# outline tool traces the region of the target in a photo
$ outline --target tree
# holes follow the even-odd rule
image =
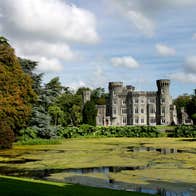
[[[187,112],[187,107],[191,99],[191,96],[189,95],[180,95],[182,96],[178,96],[174,101],[174,105],[176,105],[177,112],[177,116],[180,121],[181,119],[181,108],[184,107],[184,108]]]
[[[96,126],[96,122],[97,110],[96,106],[94,102],[95,101],[87,101],[85,105],[84,104],[83,113],[83,122],[84,124],[88,124],[94,126]]]
[[[187,112],[192,120],[193,120],[193,123],[196,124],[196,95],[192,96],[192,97],[190,101],[187,105]]]
[[[41,90],[41,84],[43,73],[39,74],[38,74],[34,72],[37,66],[38,66],[38,62],[33,61],[28,59],[24,59],[19,57],[20,58],[18,58],[24,72],[28,74],[31,78],[33,80],[32,87],[34,91],[35,91],[37,95],[39,95]]]
[[[32,81],[30,77],[25,73],[23,71],[19,62],[19,61],[14,52],[14,50],[9,44],[5,38],[0,37],[0,121],[4,121],[4,125],[1,127],[7,127],[16,133],[23,127],[24,127],[31,113],[32,103],[36,100],[36,95],[32,88]],[[1,132],[6,130],[0,129]]]
[[[62,121],[64,114],[64,113],[59,106],[55,105],[51,105],[50,107],[49,105],[48,111],[51,117],[52,124],[56,126],[60,124]]]
[[[99,87],[99,88],[94,89],[92,92],[91,96],[91,100],[94,101],[95,104],[98,105],[104,105],[106,104],[106,100],[108,95],[107,92],[106,94],[104,88]]]
[[[66,92],[59,96],[56,103],[61,109],[64,112],[63,123],[64,126],[70,125],[74,126],[78,126],[82,121],[82,98],[80,95],[74,94],[71,92]]]

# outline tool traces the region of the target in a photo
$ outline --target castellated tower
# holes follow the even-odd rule
[[[110,120],[112,125],[120,125],[120,121],[122,120],[119,119],[120,111],[119,105],[121,101],[120,99],[119,101],[119,97],[118,95],[122,93],[123,89],[123,83],[121,82],[110,82],[109,85],[109,98],[110,96],[109,103],[110,107],[109,110]]]
[[[84,90],[82,95],[83,97],[82,98],[83,102],[83,106],[84,106],[86,102],[91,100],[91,91],[89,90]]]
[[[170,80],[162,79],[161,80],[157,80],[157,89],[158,87],[157,96],[157,111],[156,116],[157,120],[157,124],[163,125],[164,124],[168,125],[171,124],[170,109],[171,104],[172,106],[172,99],[169,92],[170,82]]]

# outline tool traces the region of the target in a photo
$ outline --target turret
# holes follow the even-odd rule
[[[92,100],[91,99],[91,91],[89,90],[84,90],[82,94],[83,98],[82,96],[83,100],[82,98],[83,102],[83,105],[88,101]]]
[[[157,80],[157,89],[158,87],[157,96],[157,120],[158,124],[169,124],[171,123],[170,112],[170,106],[172,103],[172,99],[169,92],[170,82],[170,80],[166,79],[160,79],[162,80]]]

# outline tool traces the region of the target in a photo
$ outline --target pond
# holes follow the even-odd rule
[[[75,183],[85,185],[91,186],[108,188],[122,190],[131,191],[135,191],[145,193],[154,194],[158,194],[162,196],[192,196],[192,195],[190,190],[179,191],[175,191],[169,190],[163,187],[146,188],[145,186],[133,184],[125,183],[119,181],[115,181],[111,176],[112,173],[117,173],[125,171],[134,170],[141,170],[146,168],[148,167],[129,167],[131,166],[123,167],[115,167],[109,166],[111,167],[97,167],[87,168],[67,169],[59,173],[50,175],[45,179],[56,180],[56,174],[58,177],[58,174],[62,177],[63,177],[65,182],[71,183]],[[95,176],[101,176],[98,174],[102,174],[102,178],[98,178]]]

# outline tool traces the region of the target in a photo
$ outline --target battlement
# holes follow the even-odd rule
[[[109,90],[111,90],[115,88],[123,87],[123,82],[109,82]]]
[[[165,87],[170,85],[170,80],[166,79],[162,79],[155,81],[157,82],[157,86],[158,88],[161,87]]]

